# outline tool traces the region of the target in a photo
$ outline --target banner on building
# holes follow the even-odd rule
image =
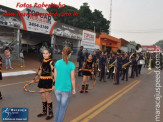
[[[83,35],[81,43],[81,46],[84,46],[84,48],[95,49],[98,47],[95,45],[96,34],[92,32],[84,30],[83,31]]]
[[[143,44],[142,49],[142,51],[147,52],[155,52],[162,51],[161,47],[159,46],[154,45],[148,46],[144,46]]]
[[[48,34],[52,34],[52,30],[54,29],[54,26],[56,23],[52,17],[52,16],[49,15],[48,17],[48,14],[45,16],[46,13],[48,13],[46,10],[42,8],[36,7],[29,7],[31,8],[27,8],[20,12],[19,14],[22,14],[21,18],[23,23],[23,29],[29,31],[41,33]]]
[[[14,9],[10,8],[0,5],[0,25],[9,26],[10,27],[17,28],[21,28],[22,29],[23,28],[22,23],[20,16],[16,16],[18,15],[18,11]]]
[[[54,28],[53,33],[55,35],[63,37],[75,39],[80,40],[82,40],[82,34],[83,30],[72,26],[57,22]]]

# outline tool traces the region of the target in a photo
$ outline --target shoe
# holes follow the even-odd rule
[[[87,84],[86,83],[85,89],[85,93],[88,93],[88,89],[89,85]]]
[[[49,119],[53,118],[53,107],[52,103],[48,103],[48,107],[49,111],[48,116],[47,115],[46,120],[51,120]]]
[[[42,117],[48,115],[46,114],[41,113],[36,116],[38,117]]]
[[[37,117],[42,117],[47,115],[47,102],[42,102],[42,105],[43,109],[42,113],[38,114]]]
[[[1,95],[0,99],[1,101],[2,97]]]
[[[80,91],[80,93],[83,93],[85,91]]]
[[[51,120],[49,119],[53,118],[53,115],[48,115],[46,118],[46,120]]]
[[[24,66],[19,66],[22,68]]]
[[[120,80],[125,80],[123,79],[122,79]]]
[[[9,69],[14,69],[12,67]]]
[[[80,93],[83,93],[85,90],[85,85],[82,85],[82,89],[81,89]]]

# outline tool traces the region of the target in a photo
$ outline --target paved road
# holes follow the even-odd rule
[[[80,122],[78,121],[87,122],[87,121],[94,122],[155,122],[155,99],[154,95],[156,91],[155,90],[155,75],[154,71],[148,71],[147,69],[143,69],[141,74],[138,78],[132,79],[131,78],[128,82],[124,81],[120,81],[120,85],[116,86],[112,84],[112,80],[107,80],[107,82],[99,82],[97,77],[97,83],[94,89],[87,94],[80,94],[78,90],[76,95],[72,95],[71,98],[70,103],[67,110],[64,122]],[[27,107],[29,110],[29,122],[45,122],[45,118],[37,118],[36,115],[41,112],[42,107],[41,106],[41,99],[39,93],[29,93],[24,91],[23,88],[26,82],[30,81],[34,75],[25,75],[23,76],[9,77],[5,77],[0,83],[0,89],[3,95],[3,100],[0,101],[0,107]],[[56,106],[56,99],[54,93],[52,93],[53,105],[54,103],[54,110]],[[37,90],[37,83],[29,87],[32,90]],[[81,78],[77,78],[77,82],[79,85],[82,80]],[[161,101],[161,110],[162,108],[163,104]],[[160,80],[163,81],[162,75]],[[53,120],[49,120],[49,122],[53,122]],[[163,120],[162,115],[160,120]],[[161,70],[161,75],[163,72]],[[161,89],[161,94],[163,93]],[[161,82],[162,87],[163,83]],[[1,113],[0,116],[1,119]]]

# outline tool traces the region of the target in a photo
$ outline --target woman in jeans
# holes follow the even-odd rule
[[[75,66],[73,62],[69,61],[69,59],[71,55],[71,48],[69,47],[64,47],[62,51],[62,59],[57,61],[55,64],[55,93],[57,101],[57,106],[55,112],[55,118],[54,122],[63,122],[66,109],[68,105],[71,94],[71,93],[74,94],[76,93],[75,86]]]
[[[10,57],[11,59],[10,48],[8,47],[6,47],[4,53],[5,61],[5,65],[6,69],[8,69],[8,64],[9,66],[9,68],[12,69],[13,69],[11,65],[11,61]]]

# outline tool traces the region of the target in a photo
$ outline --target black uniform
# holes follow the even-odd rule
[[[142,64],[138,64],[138,73],[140,74],[142,66]],[[139,56],[138,61],[139,63],[140,60],[144,60],[143,56]]]
[[[105,82],[105,68],[106,60],[106,56],[102,55],[104,56],[101,56],[100,61],[100,66],[101,72],[100,77],[100,81],[103,79]]]
[[[110,79],[110,76],[113,80],[113,76],[114,66],[110,68],[109,69],[108,79]],[[111,65],[115,60],[115,57],[112,57],[110,60],[109,64]]]
[[[135,57],[132,58],[132,63],[131,74],[131,78],[135,78],[134,77],[135,72],[137,77],[138,77],[137,66],[137,62]]]
[[[42,63],[42,68],[41,66],[42,70],[40,78],[38,85],[39,88],[43,88],[47,89],[52,88],[53,84],[52,74],[50,73],[52,73],[51,69],[52,71],[50,64],[50,62],[53,60],[49,59],[44,59]]]
[[[117,61],[116,65],[117,69],[115,77],[115,84],[119,84],[120,74],[122,70],[122,58],[119,54],[119,56],[117,56]]]
[[[92,64],[93,66],[93,60],[91,60],[87,59],[84,69],[88,69],[92,70],[93,69]],[[87,76],[91,76],[92,75],[91,72],[87,71],[83,71],[83,75]]]
[[[95,55],[93,55],[93,59],[92,59],[94,63],[94,67],[95,71],[94,69],[94,74],[96,77],[97,69],[97,64],[96,66],[97,56]]]
[[[78,53],[78,57],[77,61],[79,62],[79,66],[78,69],[81,69],[82,67],[82,65],[84,61],[84,56],[82,51],[81,49]],[[79,71],[78,74],[78,76],[81,76],[81,71]]]
[[[126,80],[127,82],[128,80],[128,72],[130,65],[129,63],[125,68],[121,69],[123,70],[123,75],[122,80],[124,80],[126,76]],[[123,65],[129,62],[129,58],[125,58],[123,61]]]

